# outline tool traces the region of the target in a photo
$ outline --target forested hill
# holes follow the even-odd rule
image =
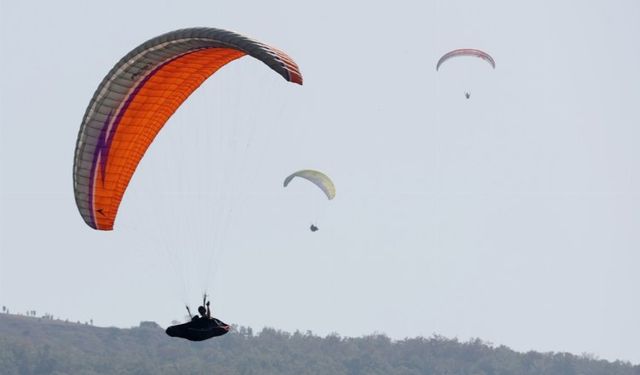
[[[390,374],[510,375],[579,375],[640,375],[640,366],[619,362],[611,362],[563,353],[517,353],[504,346],[494,347],[479,341],[462,342],[441,337],[407,339],[393,342],[385,336],[375,335],[358,338],[343,338],[336,335],[321,337],[308,333],[288,333],[270,329],[254,334],[251,329],[240,327],[225,336],[200,343],[194,343],[167,337],[162,328],[151,322],[141,323],[140,327],[129,329],[101,328],[88,325],[41,318],[0,314],[0,373],[4,375],[50,374],[54,375],[71,374],[244,374],[268,375],[343,374]]]

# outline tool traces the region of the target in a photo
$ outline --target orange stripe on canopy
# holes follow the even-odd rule
[[[236,49],[226,48],[208,48],[186,54],[167,63],[147,77],[143,84],[132,93],[127,105],[120,110],[125,112],[117,116],[111,128],[115,130],[108,148],[100,157],[108,160],[98,160],[93,178],[93,205],[92,209],[96,222],[96,229],[111,230],[123,195],[142,157],[160,130],[182,103],[210,76],[226,64],[245,55],[245,53]]]

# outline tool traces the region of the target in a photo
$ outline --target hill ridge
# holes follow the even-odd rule
[[[383,335],[377,334],[355,338],[331,334],[324,337],[317,336],[309,331],[291,333],[267,327],[255,334],[250,327],[236,327],[227,335],[201,343],[168,338],[161,327],[153,322],[141,322],[140,326],[131,328],[99,327],[51,319],[4,314],[0,314],[0,371],[3,375],[68,374],[186,374],[212,373],[233,374],[346,374],[412,374],[535,375],[603,375],[640,375],[640,366],[620,361],[613,362],[565,353],[516,352],[505,346],[497,346],[475,339],[464,342],[439,336],[409,338],[402,340],[392,340]]]

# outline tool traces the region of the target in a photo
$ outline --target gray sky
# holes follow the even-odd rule
[[[587,352],[609,359],[621,359],[639,363],[640,302],[638,298],[640,233],[639,117],[640,5],[637,1],[539,1],[339,2],[255,1],[251,2],[163,1],[94,3],[77,1],[29,2],[0,0],[0,303],[19,313],[31,309],[82,322],[93,318],[97,325],[132,326],[145,319],[165,324],[184,317],[182,302],[197,303],[201,273],[207,274],[217,316],[226,321],[253,326],[353,335],[383,332],[394,338],[436,334],[463,339],[476,337],[519,350]],[[226,67],[201,87],[167,124],[143,160],[123,201],[114,233],[98,233],[85,226],[74,204],[71,176],[74,145],[83,113],[98,83],[122,55],[149,38],[174,29],[194,26],[220,27],[246,34],[286,51],[299,63],[305,79],[303,88],[287,83],[260,63],[247,57]],[[196,207],[190,193],[221,185],[224,170],[236,176],[232,199],[210,198],[234,209],[228,230],[214,229],[226,237],[211,254],[198,238],[220,210]],[[333,202],[323,202],[302,182],[282,190],[284,176],[303,167],[322,170],[333,177],[339,193]],[[458,58],[436,74],[434,64],[443,53],[464,46],[491,52],[498,65],[494,72],[479,60]],[[244,131],[226,134],[243,146],[227,152],[216,127],[224,125]],[[318,219],[321,231],[309,233],[309,221]],[[473,94],[467,102],[462,94],[467,87]]]

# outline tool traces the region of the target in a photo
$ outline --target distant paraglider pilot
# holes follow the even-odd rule
[[[283,185],[286,188],[293,179],[298,178],[309,181],[315,185],[324,193],[328,200],[332,200],[335,196],[336,192],[335,186],[331,179],[325,174],[319,171],[307,169],[308,170],[300,170],[292,174],[285,178]],[[311,232],[316,232],[319,228],[313,223],[312,223],[309,228]]]
[[[465,92],[465,95],[466,99],[469,99],[470,97],[471,96],[469,92]]]
[[[203,341],[213,337],[224,335],[230,330],[230,326],[219,320],[211,317],[210,306],[210,301],[206,301],[206,293],[203,300],[203,305],[198,307],[198,312],[200,316],[191,314],[189,307],[187,305],[187,310],[191,319],[191,322],[173,326],[167,328],[166,333],[172,337],[178,337],[193,341]]]

